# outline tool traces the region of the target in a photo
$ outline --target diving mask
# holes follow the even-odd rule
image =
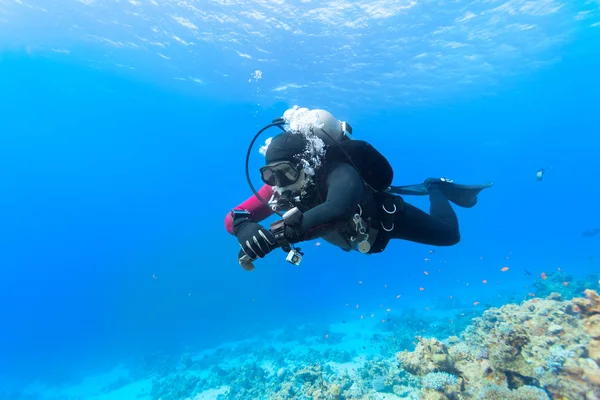
[[[272,186],[284,187],[289,186],[297,182],[300,176],[300,170],[298,166],[288,161],[283,161],[264,166],[260,170],[262,179],[267,185]]]

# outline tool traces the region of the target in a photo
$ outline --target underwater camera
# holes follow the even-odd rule
[[[295,248],[288,252],[288,253],[286,257],[287,262],[297,266],[301,263],[302,258],[303,254],[300,250],[299,248]]]

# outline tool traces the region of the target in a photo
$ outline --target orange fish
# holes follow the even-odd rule
[[[506,266],[502,268],[501,269],[502,272],[505,272],[510,269]]]
[[[487,284],[487,280],[484,279],[482,282],[482,283]]]
[[[476,306],[481,303],[477,301],[476,302],[475,301],[473,305]]]
[[[547,277],[546,275],[545,272],[542,272],[541,275],[541,277],[544,281]]]
[[[424,271],[424,274],[426,275],[430,274],[426,271]]]

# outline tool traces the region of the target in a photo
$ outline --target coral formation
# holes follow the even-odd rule
[[[563,299],[571,299],[575,297],[582,296],[586,288],[596,287],[597,283],[600,278],[599,274],[592,274],[581,280],[573,280],[573,275],[560,271],[553,271],[544,273],[545,278],[538,278],[533,285],[535,288],[535,292],[538,297],[546,297],[553,293],[559,293]]]
[[[506,305],[498,309],[489,309],[458,337],[453,337],[443,342],[433,339],[420,338],[416,349],[412,352],[405,351],[398,353],[397,357],[402,367],[411,373],[426,379],[433,373],[457,374],[457,385],[424,384],[422,398],[433,399],[457,398],[470,399],[546,399],[600,399],[600,370],[598,366],[600,342],[600,296],[592,290],[585,290],[586,298],[576,298],[570,301],[562,301],[559,294],[553,293],[546,299],[533,299],[518,305]],[[462,382],[464,386],[459,392],[456,386]]]
[[[489,308],[459,335],[442,339],[417,335],[414,350],[402,350],[390,359],[378,352],[368,355],[336,348],[342,335],[337,335],[332,343],[323,339],[326,327],[318,326],[303,328],[302,333],[312,332],[312,336],[303,336],[302,341],[312,346],[299,352],[298,347],[241,345],[236,349],[218,350],[214,354],[196,358],[186,353],[168,374],[155,378],[152,393],[153,400],[220,399],[301,399],[368,400],[372,399],[481,400],[502,400],[600,399],[600,296],[594,291],[585,289],[585,296],[566,300],[558,293],[550,293],[547,298],[534,298],[519,304],[508,304],[498,308]],[[370,341],[376,341],[389,342],[388,336],[375,333]],[[296,338],[290,330],[280,334],[290,340]],[[388,328],[391,335],[396,331]]]

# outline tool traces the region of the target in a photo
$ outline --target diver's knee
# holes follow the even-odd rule
[[[461,238],[460,233],[459,231],[452,231],[454,232],[449,232],[439,241],[442,242],[438,245],[443,246],[453,246],[459,243]]]
[[[456,232],[451,241],[451,246],[455,245],[459,243],[461,239],[460,233],[458,232]]]

